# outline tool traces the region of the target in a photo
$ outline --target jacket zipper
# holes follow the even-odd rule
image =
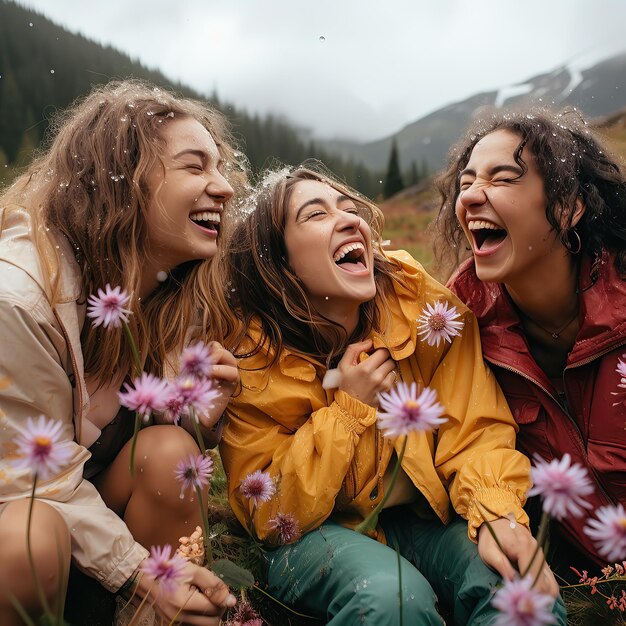
[[[615,499],[605,489],[595,469],[590,465],[584,439],[577,423],[567,410],[561,404],[549,390],[538,381],[532,377],[510,366],[499,362],[492,358],[484,357],[490,362],[497,366],[514,373],[529,381],[537,386],[558,405],[574,427],[578,437],[578,442],[583,455],[586,461],[586,465],[593,475],[598,486],[608,502],[616,504]],[[563,375],[563,379],[566,370],[585,365],[625,344],[626,342],[623,342],[594,356],[565,368]],[[563,380],[565,393],[567,398],[565,382]]]

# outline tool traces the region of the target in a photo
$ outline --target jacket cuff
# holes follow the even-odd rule
[[[365,430],[376,422],[377,413],[375,408],[368,405],[360,401],[343,391],[338,390],[334,396],[334,400],[339,409],[339,418],[349,432],[353,432],[360,436]]]
[[[478,530],[484,521],[491,522],[499,518],[507,518],[512,513],[516,521],[529,528],[529,519],[521,504],[520,500],[515,493],[509,490],[497,487],[478,489],[473,495],[467,510],[468,528],[468,537],[476,543]]]
[[[116,566],[114,570],[107,576],[101,579],[102,585],[108,590],[112,592],[117,592],[132,575],[139,566],[142,561],[149,556],[149,552],[142,546],[136,542],[124,556]]]

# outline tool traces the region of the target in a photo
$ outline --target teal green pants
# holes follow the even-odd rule
[[[395,549],[331,522],[327,522],[295,543],[267,552],[269,591],[282,601],[323,619],[333,626],[396,626],[400,624],[399,581],[398,557]],[[453,613],[453,623],[459,626],[483,626],[494,623],[499,613],[490,604],[495,587],[501,582],[500,577],[484,564],[478,554],[476,545],[467,538],[467,522],[457,519],[446,527],[438,520],[419,520],[408,510],[401,507],[383,512],[380,520],[390,546],[399,545],[401,571],[404,626],[441,625],[445,623],[438,611],[438,600]],[[553,609],[558,625],[566,625],[565,607],[559,597]]]

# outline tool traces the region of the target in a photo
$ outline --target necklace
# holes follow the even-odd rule
[[[562,332],[567,329],[578,316],[579,313],[578,306],[573,316],[560,328],[554,331],[550,330],[525,313],[518,308],[518,311],[521,317],[526,319],[531,322],[541,330],[550,335],[555,341],[558,340]]]

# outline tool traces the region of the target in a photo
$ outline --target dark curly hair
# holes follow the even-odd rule
[[[626,277],[626,180],[616,160],[611,157],[579,112],[571,109],[555,112],[548,109],[531,109],[524,111],[499,111],[489,117],[475,120],[458,143],[450,150],[447,169],[437,178],[436,185],[441,197],[441,204],[435,226],[437,233],[435,253],[442,270],[449,275],[468,254],[463,238],[463,233],[455,214],[455,206],[460,190],[459,174],[466,166],[477,143],[488,134],[498,130],[508,130],[519,136],[520,140],[513,157],[524,173],[528,170],[522,158],[523,147],[528,147],[543,179],[547,201],[546,218],[565,244],[571,236],[571,225],[576,199],[580,197],[586,209],[576,228],[582,243],[582,253],[598,258],[604,248],[616,253],[615,267],[622,276]]]

